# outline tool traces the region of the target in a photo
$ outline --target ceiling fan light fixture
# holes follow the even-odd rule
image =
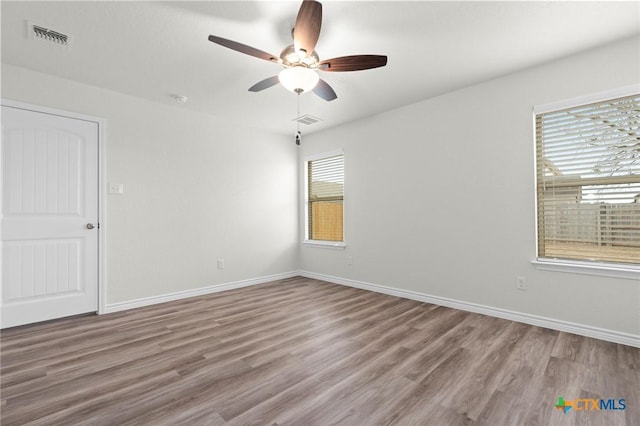
[[[303,61],[306,57],[306,53],[301,51],[296,51],[292,49],[285,49],[285,55],[284,60],[283,62],[288,65],[294,66],[303,62]]]
[[[296,66],[294,67],[286,68],[279,73],[278,77],[281,84],[287,89],[297,93],[298,91],[305,92],[311,91],[317,84],[319,80],[319,76],[315,70],[300,66]]]
[[[296,50],[294,45],[290,45],[283,50],[280,55],[281,62],[284,66],[288,67],[292,67],[296,66],[301,65],[311,68],[316,68],[319,62],[319,58],[318,53],[314,51],[309,55],[303,50]]]

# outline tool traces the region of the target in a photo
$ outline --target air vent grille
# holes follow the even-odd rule
[[[67,46],[69,42],[69,36],[65,34],[43,27],[36,25],[31,25],[32,32],[32,36],[36,39],[40,39],[46,41],[58,44],[63,46]]]
[[[322,121],[320,118],[312,116],[308,114],[305,114],[294,119],[293,121],[296,121],[303,124],[308,125],[314,124],[319,122]]]

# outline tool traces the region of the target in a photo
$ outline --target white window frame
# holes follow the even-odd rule
[[[540,270],[610,277],[614,278],[633,279],[640,280],[640,266],[602,262],[575,261],[571,260],[546,258],[538,257],[538,206],[537,191],[534,191],[535,203],[535,256],[531,262],[533,266]],[[607,100],[634,95],[640,93],[640,83],[615,89],[537,106],[534,106],[532,113],[533,150],[534,188],[537,188],[536,151],[536,115]]]
[[[344,199],[346,199],[346,181],[343,190],[343,241],[338,242],[334,241],[316,240],[308,239],[309,231],[309,192],[307,175],[308,177],[308,162],[326,158],[341,155],[344,157],[344,153],[343,149],[339,149],[312,155],[305,157],[303,161],[303,176],[302,176],[304,192],[303,210],[304,222],[304,234],[303,243],[305,246],[338,249],[342,249],[346,248],[346,241],[345,237],[346,231],[346,211]],[[343,172],[346,176],[346,170]],[[344,167],[346,169],[346,163]]]

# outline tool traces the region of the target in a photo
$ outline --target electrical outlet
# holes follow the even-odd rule
[[[353,264],[353,258],[352,256],[348,256],[347,260],[347,264],[350,266],[354,265]]]
[[[522,276],[517,276],[516,279],[516,287],[518,290],[525,291],[527,290],[527,287],[526,278]]]
[[[217,259],[217,269],[221,270],[224,269],[225,263],[224,264],[224,259]]]

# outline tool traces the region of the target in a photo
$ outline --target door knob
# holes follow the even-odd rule
[[[95,225],[91,223],[87,223],[86,228],[90,230],[94,229],[96,227]]]

